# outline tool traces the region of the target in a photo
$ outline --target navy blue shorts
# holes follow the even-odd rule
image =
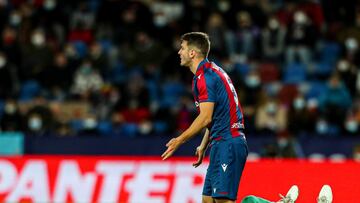
[[[221,198],[233,200],[237,200],[237,194],[239,186],[240,180],[245,164],[248,153],[248,149],[245,138],[242,136],[230,139],[216,141],[211,145],[210,152],[210,161],[209,166],[207,170],[203,191],[203,195],[210,196],[214,198]]]

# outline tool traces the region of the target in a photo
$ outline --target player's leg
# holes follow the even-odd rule
[[[215,144],[214,143],[214,148],[217,150],[213,160],[212,159],[214,168],[213,173],[212,196],[216,202],[224,201],[222,202],[235,202],[239,188],[240,179],[245,165],[248,152],[246,142],[243,138],[239,137],[228,140],[222,140]]]
[[[202,203],[215,203],[214,199],[210,196],[203,195],[202,198]]]
[[[215,198],[215,203],[235,203],[235,200],[225,199],[223,199]]]
[[[241,202],[242,203],[271,203],[271,202],[265,199],[251,195],[250,196],[246,196]]]
[[[282,199],[276,202],[277,203],[294,203],[297,199],[299,194],[299,190],[297,186],[295,185],[293,185],[288,191],[285,197],[281,195]],[[242,203],[273,203],[270,201],[256,196],[250,195],[251,196],[246,196],[242,201]]]

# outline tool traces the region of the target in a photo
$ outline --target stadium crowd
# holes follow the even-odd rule
[[[209,34],[212,42],[210,59],[215,61],[229,73],[237,89],[245,116],[246,132],[254,136],[260,134],[278,137],[284,141],[301,136],[355,136],[360,134],[360,56],[360,9],[355,0],[340,1],[298,0],[233,0],[198,0],[178,1],[144,0],[140,1],[122,0],[61,1],[55,0],[0,0],[0,115],[1,131],[21,131],[30,136],[134,136],[173,135],[187,128],[196,114],[190,83],[193,77],[190,71],[178,64],[179,37],[187,31],[203,31]]]

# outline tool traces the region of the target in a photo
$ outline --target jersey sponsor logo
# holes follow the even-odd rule
[[[244,125],[242,123],[238,122],[237,123],[233,123],[231,127],[231,128],[242,129],[244,128]]]
[[[225,163],[221,165],[222,168],[225,173],[228,165],[229,164],[225,164]]]

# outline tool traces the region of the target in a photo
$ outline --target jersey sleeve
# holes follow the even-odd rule
[[[197,81],[197,86],[199,94],[198,99],[199,97],[199,102],[215,102],[216,100],[216,78],[214,78],[210,73],[206,73],[205,71],[205,73],[198,76]]]

